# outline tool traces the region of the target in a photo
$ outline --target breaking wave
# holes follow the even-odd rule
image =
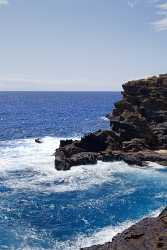
[[[0,142],[0,171],[3,176],[9,176],[6,180],[6,184],[10,187],[14,187],[17,189],[34,189],[46,191],[59,192],[65,192],[77,190],[85,190],[89,188],[94,185],[101,185],[102,183],[115,181],[114,173],[127,173],[143,175],[147,175],[156,170],[165,168],[157,164],[150,163],[150,168],[141,168],[129,167],[126,163],[122,162],[118,162],[106,163],[100,162],[96,165],[91,165],[74,167],[69,171],[59,171],[55,170],[54,165],[54,157],[53,155],[55,150],[59,145],[60,138],[49,137],[45,137],[42,139],[43,143],[41,144],[34,143],[34,139],[26,139]],[[19,177],[17,173],[14,171],[19,171],[24,174]]]
[[[3,247],[0,242],[0,248],[5,249],[36,250],[41,249],[72,250],[91,245],[104,243],[107,241],[111,241],[113,236],[122,231],[143,217],[153,212],[164,206],[167,202],[166,189],[167,173],[166,168],[152,163],[147,168],[131,167],[123,162],[116,162],[106,163],[100,162],[96,165],[80,166],[71,168],[71,170],[65,172],[55,170],[53,153],[58,146],[61,138],[51,137],[44,137],[42,145],[35,143],[33,138],[0,142],[0,194],[1,198],[0,213],[0,231],[3,241]],[[9,235],[10,241],[5,241],[7,235]]]

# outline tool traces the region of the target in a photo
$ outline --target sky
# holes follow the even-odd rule
[[[0,91],[20,90],[47,91],[120,91],[122,84],[128,80],[142,78],[163,73],[167,73],[167,0],[0,0]]]

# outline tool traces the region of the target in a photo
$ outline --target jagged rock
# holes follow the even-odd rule
[[[109,130],[106,130],[102,131],[100,130],[94,133],[91,133],[87,135],[86,135],[82,138],[81,139],[79,146],[85,150],[86,151],[92,152],[96,152],[105,151],[109,145],[112,145],[112,149],[113,148],[117,149],[120,148],[120,137],[116,135],[113,131]]]
[[[146,166],[148,165],[147,162],[154,162],[158,163],[162,165],[166,165],[167,167],[167,153],[166,151],[164,155],[163,153],[149,150],[141,150],[143,151],[133,152],[116,151],[108,152],[110,153],[106,152],[101,153],[98,157],[98,159],[103,161],[105,162],[120,161],[124,161],[128,164],[131,165]]]
[[[57,151],[55,157],[55,166],[57,170],[69,170],[71,166],[70,167],[70,163],[68,159],[65,155],[63,151]]]
[[[122,143],[122,147],[123,151],[127,152],[131,151],[132,152],[136,152],[144,150],[149,148],[145,141],[145,139],[133,138],[135,139],[133,139],[129,141],[125,141]]]
[[[158,217],[154,218],[148,218],[144,219],[123,232],[116,235],[111,242],[101,245],[94,246],[86,248],[82,248],[82,250],[161,250],[166,250],[167,248],[167,208],[163,210],[163,211]]]
[[[119,137],[112,131],[110,130],[106,131],[108,130],[103,131],[99,130],[99,131],[84,136],[80,141],[66,140],[61,140],[59,149],[56,150],[55,155],[55,168],[58,170],[69,170],[71,166],[83,165],[88,164],[93,164],[97,163],[97,158],[99,157],[97,153],[105,151],[107,151],[111,148],[117,150],[115,149],[120,149],[120,137]]]
[[[60,147],[64,147],[73,143],[73,140],[71,139],[69,140],[60,140]]]
[[[39,138],[36,138],[35,141],[36,143],[41,144],[42,142],[43,141]]]
[[[99,131],[86,135],[77,141],[70,140],[62,141],[61,140],[59,149],[55,152],[55,167],[60,170],[61,169],[66,170],[70,168],[73,164],[78,165],[82,162],[81,157],[83,157],[83,162],[91,163],[92,159],[88,157],[84,161],[86,153],[91,152],[97,154],[97,159],[105,161],[122,160],[126,161],[129,164],[145,165],[144,161],[151,160],[162,164],[166,164],[166,156],[156,153],[155,150],[163,149],[167,149],[167,74],[162,75],[134,81],[129,81],[123,85],[123,99],[116,103],[112,113],[106,114],[111,126],[111,130]],[[73,156],[76,159],[76,154],[79,158],[77,160],[70,160]],[[65,153],[60,155],[59,151]],[[140,155],[135,153],[140,152]]]
[[[71,166],[85,165],[90,164],[96,164],[97,162],[97,155],[96,153],[88,152],[84,152],[80,153],[72,155],[71,159],[70,157],[70,162]]]
[[[57,170],[68,170],[72,167],[71,166],[85,165],[90,164],[96,164],[97,162],[97,154],[92,152],[84,152],[73,154],[71,157],[67,158],[64,153],[63,151],[58,151],[60,152],[56,153],[55,160],[55,166]]]

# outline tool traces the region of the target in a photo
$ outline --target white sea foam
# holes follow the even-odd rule
[[[100,119],[104,121],[109,121],[109,119],[105,116],[101,116]]]
[[[109,200],[111,198],[112,194],[116,200],[124,191],[126,195],[135,192],[136,187],[130,186],[126,187],[126,180],[122,181],[122,174],[129,174],[129,176],[135,176],[135,181],[138,178],[146,178],[154,176],[163,175],[162,173],[157,172],[159,169],[164,168],[156,164],[149,163],[150,167],[146,168],[130,167],[123,162],[104,163],[100,162],[96,165],[80,166],[74,167],[69,171],[64,172],[64,171],[59,172],[54,169],[54,158],[53,154],[56,147],[58,147],[60,138],[49,137],[45,137],[42,144],[38,144],[34,142],[34,139],[16,140],[4,142],[0,142],[0,168],[1,176],[4,176],[4,184],[9,187],[16,189],[16,193],[20,189],[32,189],[36,191],[49,192],[65,192],[77,190],[85,190],[95,185],[100,185],[104,183],[116,183],[119,185],[119,189],[110,194]],[[102,244],[111,240],[117,233],[121,232],[136,222],[137,221],[127,221],[114,227],[110,226],[101,229],[91,235],[80,235],[72,240],[62,242],[58,241],[54,242],[54,247],[51,249],[62,250],[74,250],[81,249],[79,248],[97,244]],[[29,249],[38,250],[43,248],[31,248],[28,244],[28,239],[34,237],[40,240],[41,236],[37,232],[32,230],[32,231],[25,233],[22,247],[21,245],[20,250],[31,250]],[[162,208],[149,215],[150,216],[157,216]],[[26,171],[26,173],[20,176],[14,174],[17,172]],[[99,199],[94,202],[105,202],[102,196],[102,200]],[[98,205],[96,204],[90,204],[93,207]],[[115,174],[118,174],[116,178]]]
[[[116,226],[109,226],[105,227],[100,230],[97,231],[90,235],[83,235],[81,234],[72,240],[62,241],[56,241],[53,243],[53,247],[50,248],[50,250],[78,250],[83,247],[89,247],[93,245],[103,244],[107,242],[111,242],[114,236],[122,232],[145,217],[144,215],[144,217],[137,219],[139,220],[126,221]],[[18,249],[23,250],[45,250],[42,248],[33,248],[29,247],[27,243],[26,242],[28,237],[32,238],[39,239],[43,236],[42,235],[38,235],[34,230],[31,230],[28,235],[24,237],[24,241],[23,245]],[[162,211],[163,207],[161,207],[161,208],[147,214],[148,217],[154,217],[158,216],[161,211]]]
[[[45,188],[45,191],[63,192],[67,191],[78,190],[83,190],[88,188],[93,185],[98,185],[106,181],[111,181],[113,177],[112,176],[112,170],[120,168],[120,165],[125,163],[102,163],[100,162],[96,165],[90,165],[84,166],[74,167],[69,171],[59,171],[55,170],[54,165],[54,158],[53,154],[55,150],[59,144],[60,138],[45,137],[42,144],[38,144],[34,142],[34,139],[17,140],[4,142],[0,143],[1,148],[0,155],[1,162],[0,167],[1,175],[4,174],[4,175],[8,174],[7,183],[8,186],[22,189],[23,188],[34,188],[38,189]],[[11,174],[12,171],[23,171],[27,170],[31,173],[33,170],[34,175],[23,175],[20,179]],[[49,187],[42,187],[44,183],[49,183]]]
[[[162,165],[161,165],[155,162],[148,162],[148,166],[152,167],[153,168],[158,170],[159,169],[164,169],[167,167]]]
[[[103,244],[107,242],[111,242],[113,237],[117,234],[123,231],[136,222],[134,221],[127,221],[117,226],[109,226],[97,231],[90,236],[79,236],[75,241],[73,244],[73,246],[68,246],[68,243],[65,247],[66,250],[78,250],[82,247],[89,247],[93,245]]]
[[[1,176],[9,175],[6,181],[6,185],[13,188],[18,189],[35,189],[41,191],[63,192],[77,190],[83,190],[87,189],[93,185],[101,185],[102,183],[109,182],[119,181],[119,179],[115,180],[114,173],[120,173],[139,174],[140,177],[142,174],[146,175],[154,172],[154,170],[160,168],[158,164],[150,164],[150,168],[146,168],[130,167],[124,162],[112,162],[108,163],[100,162],[96,165],[91,165],[74,167],[69,171],[59,171],[55,170],[54,165],[54,158],[53,154],[55,150],[58,146],[61,138],[45,137],[42,144],[38,144],[34,142],[34,139],[12,140],[13,141],[0,142],[0,168]],[[17,175],[15,178],[15,171],[28,171],[19,178]]]
[[[111,242],[114,236],[119,233],[123,232],[123,231],[139,221],[145,217],[144,215],[144,217],[137,219],[139,220],[126,221],[116,226],[108,226],[99,230],[91,235],[88,236],[84,235],[80,235],[75,239],[73,241],[57,242],[55,244],[55,249],[60,250],[78,250],[83,247],[89,247],[93,245],[103,244],[107,242]],[[162,206],[161,208],[147,214],[148,217],[157,217],[162,210],[163,208]]]
[[[117,234],[120,233],[138,221],[127,221],[123,223],[122,223],[117,226],[108,226],[90,235],[84,235],[80,234],[75,238],[71,240],[63,241],[58,241],[52,242],[53,245],[54,246],[48,249],[52,250],[80,250],[80,248],[85,247],[89,247],[93,245],[103,244],[107,242],[111,242],[113,237]],[[30,247],[28,243],[29,239],[33,239],[40,240],[42,236],[43,235],[38,235],[38,233],[34,230],[32,229],[25,232],[24,236],[20,235],[20,237],[19,237],[22,242],[19,248],[19,250],[45,250],[41,247]]]

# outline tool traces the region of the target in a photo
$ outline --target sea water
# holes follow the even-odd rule
[[[85,133],[99,129],[109,128],[109,123],[104,115],[112,110],[114,102],[120,99],[120,93],[110,92],[0,92],[0,98],[0,249],[35,250],[39,249],[58,250],[77,250],[81,247],[104,243],[111,240],[114,235],[131,225],[145,216],[157,215],[167,202],[167,168],[157,164],[149,163],[149,167],[145,168],[131,167],[123,162],[104,163],[100,162],[96,165],[91,165],[74,167],[69,171],[64,172],[55,170],[53,153],[58,146],[61,138],[79,138]],[[44,143],[38,144],[33,141],[39,136]]]

